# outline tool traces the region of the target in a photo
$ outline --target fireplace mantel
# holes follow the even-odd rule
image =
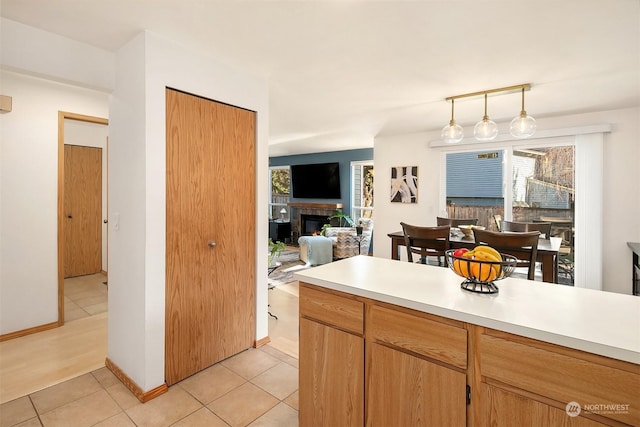
[[[302,202],[288,202],[286,206],[298,208],[321,209],[339,209],[343,208],[343,203],[324,203]]]

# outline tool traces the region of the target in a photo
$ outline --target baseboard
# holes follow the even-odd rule
[[[29,328],[9,333],[0,335],[0,342],[1,342],[28,335],[48,330],[56,328],[59,326],[58,321],[50,323]]]
[[[263,338],[254,342],[254,348],[258,348],[267,344],[271,341],[269,337],[270,336],[267,336]]]
[[[149,391],[145,392],[115,364],[107,357],[105,361],[105,365],[136,397],[142,404],[169,391],[166,383],[159,386]]]

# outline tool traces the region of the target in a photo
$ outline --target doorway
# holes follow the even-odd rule
[[[106,221],[107,201],[106,197],[107,169],[107,145],[108,119],[65,112],[59,112],[58,125],[58,325],[62,326],[66,322],[65,309],[65,302],[86,316],[106,311],[107,232]],[[69,278],[67,283],[68,291],[74,290],[76,295],[88,289],[95,293],[85,293],[80,307],[77,302],[65,297],[65,278]],[[73,314],[69,320],[79,318],[78,314]]]

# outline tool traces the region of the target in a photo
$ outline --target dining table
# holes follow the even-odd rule
[[[563,239],[559,237],[551,237],[548,239],[539,239],[537,250],[537,254],[536,261],[541,263],[542,275],[543,282],[558,283],[558,253]],[[391,241],[391,258],[395,260],[400,260],[400,255],[399,248],[405,244],[403,231],[397,231],[387,234]],[[462,235],[452,234],[450,237],[450,245],[451,249],[465,248],[472,249],[476,246],[475,239]]]

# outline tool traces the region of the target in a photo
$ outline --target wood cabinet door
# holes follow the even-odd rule
[[[251,347],[255,339],[255,119],[254,112],[173,90],[167,88],[166,93],[166,292],[165,381],[171,385],[217,362]]]
[[[360,337],[304,318],[300,318],[299,379],[299,422],[301,426],[339,426],[343,427],[364,425],[364,339]]]
[[[373,343],[371,347],[371,362],[368,370],[367,393],[367,426],[466,426],[466,374],[379,344]]]
[[[480,387],[482,402],[481,400],[483,418],[478,425],[485,426],[524,426],[547,427],[563,426],[580,427],[601,427],[605,425],[582,417],[570,417],[566,411],[499,388],[482,383]]]
[[[70,145],[64,144],[64,278],[97,273],[101,271],[102,263],[102,148]]]

